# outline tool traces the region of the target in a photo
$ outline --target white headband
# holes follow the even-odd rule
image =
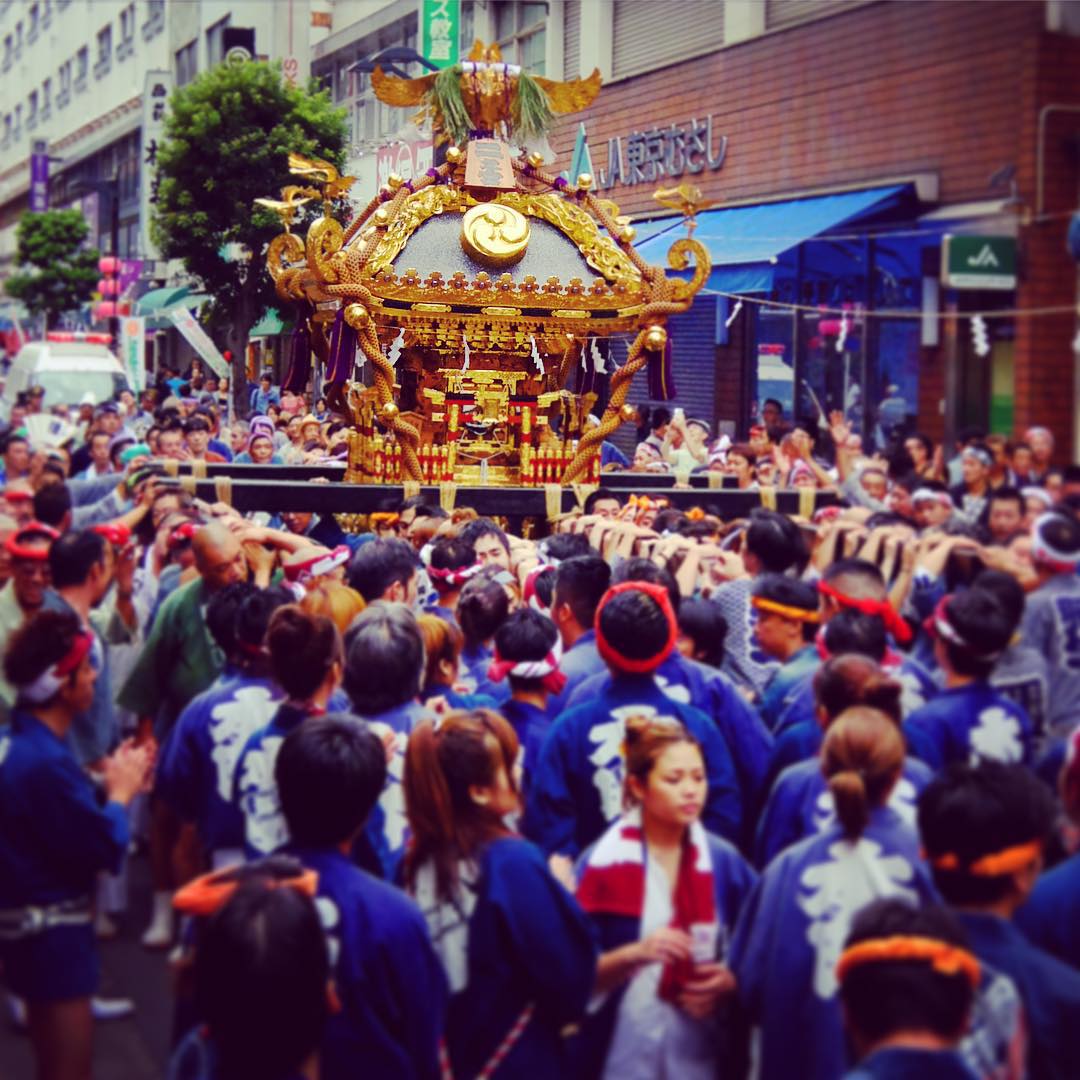
[[[1047,512],[1036,519],[1032,532],[1032,558],[1036,563],[1040,563],[1050,569],[1065,573],[1073,571],[1080,567],[1080,551],[1068,553],[1055,548],[1043,537],[1042,528],[1057,519],[1059,515]]]
[[[939,502],[943,505],[951,508],[953,505],[951,497],[948,492],[935,490],[927,488],[919,488],[912,494],[912,503],[927,501]]]

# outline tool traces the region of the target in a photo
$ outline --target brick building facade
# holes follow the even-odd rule
[[[946,232],[1013,234],[1017,241],[1019,281],[1016,290],[1002,293],[939,291],[940,313],[957,312],[957,320],[943,319],[936,334],[922,330],[918,317],[890,332],[891,350],[913,352],[909,410],[935,439],[965,423],[1019,431],[1036,422],[1052,428],[1065,457],[1077,438],[1076,313],[989,320],[993,347],[990,357],[975,356],[968,312],[988,309],[1077,307],[1077,268],[1064,249],[1068,216],[1080,203],[1080,111],[1051,110],[1045,114],[1044,200],[1037,206],[1039,111],[1050,105],[1080,107],[1080,38],[1050,26],[1053,3],[964,1],[913,3],[885,1],[841,8],[833,15],[765,33],[686,61],[608,83],[590,110],[562,121],[551,140],[565,169],[579,121],[586,126],[595,174],[609,179],[620,164],[624,175],[606,193],[638,221],[664,213],[651,198],[654,188],[678,182],[653,173],[651,182],[626,183],[626,151],[632,136],[711,117],[714,161],[727,139],[723,164],[686,177],[725,208],[832,192],[904,186],[903,197],[889,211],[844,227],[839,240],[858,256],[858,244],[892,246],[914,235],[922,245],[903,305],[915,314],[927,306],[924,280],[938,277],[940,238]],[[714,416],[744,430],[754,411],[755,339],[761,345],[762,305],[749,303],[715,351]],[[866,355],[874,348],[881,331],[858,319],[859,296],[850,283],[833,289],[800,276],[795,296],[776,287],[755,293],[755,300],[786,300],[831,307],[847,292],[856,299],[852,342]],[[861,356],[867,401],[867,426],[891,376],[870,355]],[[806,350],[820,348],[812,315],[793,329],[790,348],[807,371],[814,365]],[[873,274],[889,269],[867,254],[868,290],[861,303],[873,309]],[[833,365],[831,338],[823,363]],[[795,389],[792,408],[804,412]]]

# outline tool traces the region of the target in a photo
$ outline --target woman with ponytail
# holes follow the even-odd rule
[[[270,854],[289,839],[274,777],[276,758],[283,739],[308,717],[323,715],[343,678],[343,651],[341,635],[328,617],[308,614],[299,605],[289,604],[277,609],[270,620],[266,636],[271,674],[284,691],[285,698],[270,722],[251,736],[237,760],[234,782],[233,799],[244,819],[244,844],[249,859]]]
[[[539,851],[517,835],[508,823],[521,810],[516,765],[520,745],[509,722],[488,709],[453,712],[439,721],[424,720],[413,729],[406,751],[404,785],[407,814],[412,837],[405,859],[405,884],[423,912],[450,983],[451,996],[446,1027],[450,1073],[454,1076],[545,1080],[570,1073],[561,1031],[582,1019],[594,982],[596,954],[586,919],[571,897],[551,874]]]
[[[918,833],[889,807],[889,798],[903,771],[906,744],[894,718],[876,709],[857,707],[841,713],[826,732],[820,765],[838,818],[831,826],[781,852],[766,868],[740,918],[732,947],[731,967],[736,973],[741,1001],[761,1033],[761,1080],[834,1080],[845,1073],[847,1058],[837,988],[836,967],[854,914],[874,899],[896,897],[914,905],[935,902],[936,892],[920,855]]]
[[[706,770],[700,745],[679,721],[641,716],[626,720],[624,798],[626,810],[586,854],[576,895],[591,920],[601,948],[596,989],[601,1007],[589,1017],[577,1063],[579,1076],[645,1080],[665,1075],[693,1080],[727,1075],[737,1069],[725,1005],[735,989],[734,977],[725,964],[728,945],[741,908],[756,881],[754,872],[732,845],[705,832],[700,820],[706,793]]]
[[[755,863],[760,868],[766,866],[779,852],[802,839],[828,828],[836,819],[836,807],[821,769],[820,751],[815,751],[814,756],[784,768],[773,786],[759,824],[754,852]],[[813,678],[818,726],[818,739],[823,739],[836,717],[846,712],[862,715],[872,712],[886,716],[900,727],[902,685],[870,658],[855,653],[829,659],[818,671]],[[889,805],[904,821],[915,825],[917,796],[930,783],[933,773],[922,761],[908,755],[904,760],[901,775],[889,797]]]

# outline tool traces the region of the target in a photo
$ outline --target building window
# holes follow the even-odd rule
[[[198,41],[196,38],[175,52],[176,66],[176,78],[178,86],[183,86],[195,79],[198,69]]]
[[[164,28],[164,0],[148,0],[147,6],[146,19],[142,27],[142,33],[144,41],[149,41]]]
[[[38,35],[40,27],[40,3],[32,3],[28,11],[27,44],[34,42]]]
[[[41,116],[44,121],[51,113],[52,95],[52,80],[47,78],[43,81],[41,90],[42,98]]]
[[[11,67],[13,60],[13,36],[9,34],[4,37],[4,45],[2,69],[5,71]]]
[[[112,28],[110,23],[97,33],[97,56],[94,68],[95,77],[100,78],[110,70],[112,58]]]
[[[17,140],[21,136],[22,124],[22,107],[21,103],[16,105],[14,116],[14,135]]]
[[[69,60],[63,63],[58,70],[58,79],[57,108],[63,108],[70,101],[72,77],[72,62]]]
[[[133,54],[134,50],[135,20],[135,5],[134,1],[121,11],[120,20],[120,41],[117,47],[117,59],[122,60]]]
[[[225,52],[224,43],[224,33],[230,22],[230,16],[226,16],[206,30],[207,61],[209,66],[215,66],[223,61]]]
[[[547,3],[533,0],[500,0],[495,7],[495,35],[504,59],[508,63],[520,65],[525,71],[538,75],[545,75]]]
[[[27,118],[27,126],[29,130],[33,130],[37,126],[39,115],[39,95],[37,91],[32,91],[28,97]]]
[[[9,113],[4,116],[4,128],[2,145],[6,148],[10,143],[12,136],[12,130],[13,126],[12,115]]]
[[[42,0],[42,5],[41,26],[43,30],[51,25],[51,15],[52,13],[51,0]]]
[[[14,52],[16,60],[21,55],[23,44],[23,24],[20,20],[16,25],[15,30],[15,37]]]
[[[74,88],[77,93],[86,88],[89,65],[89,50],[87,46],[84,46],[77,51],[76,58],[74,84]]]

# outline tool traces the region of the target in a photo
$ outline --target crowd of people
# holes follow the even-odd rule
[[[1077,1078],[1080,1068],[1080,467],[1054,465],[1054,441],[1040,428],[1014,443],[965,431],[950,460],[923,435],[867,451],[842,417],[786,428],[777,402],[746,443],[714,438],[708,424],[656,409],[625,467],[636,472],[720,470],[741,489],[802,485],[836,490],[838,501],[805,519],[762,508],[725,522],[705,491],[690,510],[600,486],[542,537],[515,535],[497,521],[412,496],[370,515],[364,533],[307,513],[246,515],[196,499],[162,464],[170,460],[306,463],[338,457],[348,427],[324,403],[254,385],[249,420],[228,424],[227,387],[195,370],[144,395],[68,412],[59,444],[30,419],[48,404],[28,399],[4,434],[0,556],[0,972],[14,1019],[28,1030],[42,1080],[89,1078],[95,1023],[131,1010],[132,1003],[98,996],[99,946],[127,917],[127,862],[146,851],[155,893],[142,944],[168,954],[174,969],[172,1078],[198,1080],[374,1077],[871,1078]]]

